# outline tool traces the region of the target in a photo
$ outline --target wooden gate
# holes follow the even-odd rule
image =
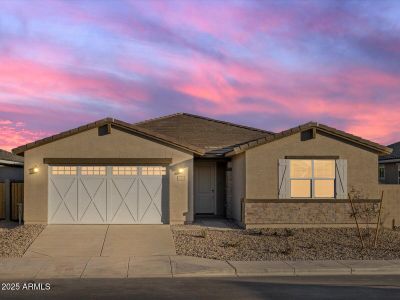
[[[22,182],[11,182],[11,219],[17,222],[19,218],[18,213],[19,207],[18,209],[19,204],[23,205],[24,199],[24,183]],[[22,218],[23,220],[23,216],[22,214]]]
[[[6,216],[5,211],[5,184],[4,182],[0,182],[0,219],[5,219]]]

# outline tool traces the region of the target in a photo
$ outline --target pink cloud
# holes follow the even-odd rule
[[[400,106],[397,105],[400,92],[400,77],[377,70],[365,68],[351,68],[334,72],[321,73],[307,72],[288,72],[278,66],[253,66],[237,63],[223,64],[208,60],[195,60],[188,63],[192,68],[186,70],[187,74],[179,81],[174,82],[174,88],[178,91],[187,95],[213,104],[213,106],[199,105],[197,109],[208,115],[238,115],[242,113],[264,113],[267,121],[268,115],[281,114],[295,118],[313,120],[324,122],[324,118],[345,120],[338,127],[369,139],[384,143],[400,137],[398,128],[392,124],[397,124],[400,113]],[[384,98],[385,105],[380,104]]]
[[[0,149],[3,149],[9,151],[14,148],[21,145],[37,140],[51,134],[48,132],[31,130],[25,127],[22,127],[20,122],[14,122],[7,120],[0,120]]]
[[[0,125],[8,125],[12,124],[12,121],[8,120],[0,120]]]
[[[71,95],[99,99],[106,99],[122,103],[126,102],[128,99],[143,100],[147,98],[147,93],[140,85],[133,81],[114,77],[108,74],[96,72],[86,73],[80,72],[79,68],[73,73],[65,70],[27,60],[10,57],[0,56],[0,84],[2,88],[2,92],[11,94],[15,97],[34,97],[47,98],[47,102],[62,104],[67,101],[61,99],[59,95]],[[72,104],[69,100],[67,104]]]

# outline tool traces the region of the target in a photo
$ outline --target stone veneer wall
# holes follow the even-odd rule
[[[355,223],[350,203],[346,202],[314,202],[310,201],[304,202],[281,202],[273,201],[246,202],[244,215],[246,227],[272,227],[279,226],[307,227],[330,226],[334,227],[347,226],[355,226]],[[358,209],[365,205],[374,205],[369,201],[368,203],[355,203],[355,208]],[[379,204],[375,202],[375,209],[379,209]],[[376,217],[369,222],[376,223]],[[366,220],[359,220],[360,223],[366,223]]]

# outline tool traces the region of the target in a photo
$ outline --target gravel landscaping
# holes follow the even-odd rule
[[[34,240],[42,231],[45,227],[45,225],[22,225],[20,226],[15,223],[5,222],[0,222],[0,257],[21,257],[25,252],[29,246]]]
[[[363,250],[360,245],[359,237],[356,229],[348,228],[335,229],[331,228],[305,229],[253,229],[243,230],[239,229],[225,230],[194,229],[179,227],[173,227],[173,233],[177,254],[182,255],[224,260],[311,260],[384,259],[400,259],[400,231],[384,230],[380,233],[377,249],[368,248]],[[375,231],[371,230],[371,240],[365,228],[362,233],[365,244],[368,245],[370,240],[373,241]]]

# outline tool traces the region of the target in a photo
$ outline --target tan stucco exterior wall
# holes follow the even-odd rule
[[[241,222],[241,217],[242,211],[241,207],[242,203],[242,199],[245,198],[246,192],[246,153],[243,153],[232,157],[232,203],[231,208],[232,216],[236,221]]]
[[[301,141],[301,135],[297,134],[269,143],[250,149],[246,153],[246,199],[278,199],[278,160],[283,159],[287,156],[339,156],[340,159],[346,159],[348,165],[347,170],[348,192],[353,187],[361,191],[369,198],[379,198],[377,168],[378,170],[378,155],[371,152],[338,140],[333,137],[326,136],[317,132],[316,138],[305,141]]]
[[[383,196],[382,215],[382,221],[384,226],[388,228],[392,228],[394,224],[395,227],[400,228],[400,184],[379,184],[379,190],[384,192]]]
[[[43,158],[172,158],[172,163],[169,167],[169,195],[170,204],[169,209],[170,223],[176,223],[191,222],[193,219],[193,155],[159,143],[113,128],[110,135],[99,136],[96,128],[29,150],[25,152],[25,162],[24,179],[25,183],[24,216],[26,223],[47,223],[48,187],[48,165],[43,163]],[[178,181],[177,174],[177,170],[183,167],[184,173],[179,175],[185,179]],[[39,173],[35,174],[29,174],[29,169],[34,167],[39,167]]]

